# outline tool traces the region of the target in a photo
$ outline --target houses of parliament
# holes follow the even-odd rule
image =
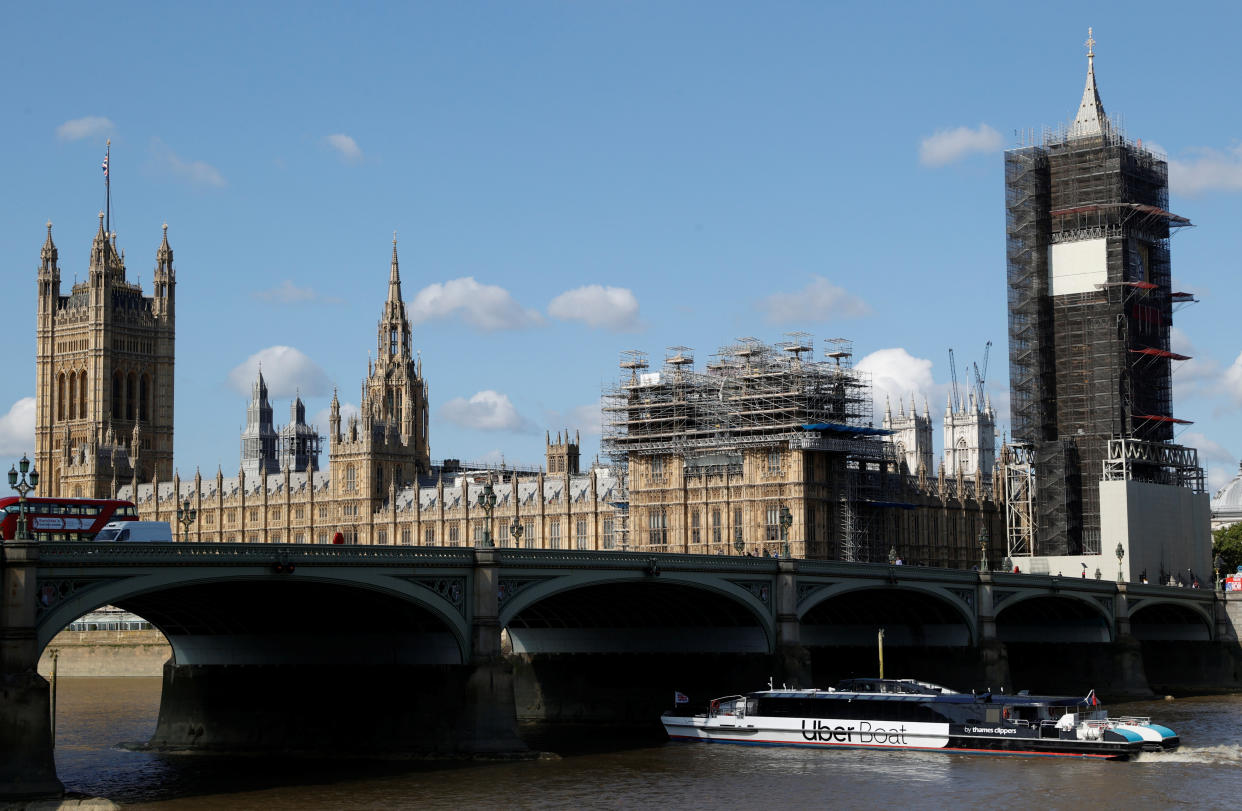
[[[953,437],[960,437],[965,423],[975,430],[972,456],[955,456],[931,471],[931,423],[911,410],[870,430],[870,387],[856,371],[832,362],[807,362],[799,352],[750,345],[728,364],[708,368],[701,391],[738,390],[727,399],[740,405],[718,420],[708,439],[683,420],[670,434],[652,404],[664,397],[674,410],[692,388],[678,387],[687,358],[672,358],[664,375],[628,369],[607,401],[604,446],[613,464],[581,467],[579,438],[568,431],[547,434],[544,466],[529,469],[465,467],[451,459],[433,463],[430,452],[428,389],[402,294],[397,246],[394,240],[376,338],[376,359],[367,362],[358,414],[344,418],[335,392],[329,410],[326,470],[320,467],[321,438],[299,398],[291,404],[289,423],[278,429],[260,369],[251,391],[237,474],[182,477],[173,465],[176,272],[166,227],[157,250],[152,295],[127,279],[125,255],[102,220],[93,241],[87,279],[61,295],[61,271],[50,223],[38,266],[36,465],[44,474],[43,495],[133,500],[143,520],[170,521],[181,540],[222,543],[331,543],[619,550],[882,560],[891,551],[912,561],[965,568],[980,561],[980,537],[996,560],[1004,555],[1003,477],[993,468],[991,408],[953,414]],[[818,394],[755,410],[752,386],[759,379],[778,383],[805,379]],[[195,513],[189,526],[178,526],[178,510],[187,504]],[[853,406],[841,411],[833,392],[846,391]],[[726,431],[720,419],[753,421]]]

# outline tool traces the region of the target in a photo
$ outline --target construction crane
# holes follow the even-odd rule
[[[983,368],[981,373],[977,362],[974,366],[975,383],[977,394],[977,401],[982,409],[984,399],[985,383],[991,347],[993,343],[989,340],[986,344],[983,362]]]
[[[957,380],[954,353],[952,348],[948,349],[951,374],[951,393],[950,408],[952,412],[957,412],[960,408],[960,399]]]

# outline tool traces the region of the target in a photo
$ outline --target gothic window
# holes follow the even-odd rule
[[[383,528],[379,528],[377,531],[377,545],[387,545],[387,531]]]
[[[68,419],[72,420],[77,417],[76,410],[76,405],[78,397],[77,388],[77,375],[71,371],[69,378],[69,392]]]
[[[345,492],[354,492],[356,485],[356,469],[352,464],[346,467],[345,478]]]
[[[140,388],[139,405],[139,418],[144,422],[149,420],[150,376],[145,374],[141,378]]]
[[[135,418],[136,392],[137,386],[137,375],[131,372],[126,379],[125,384],[125,419],[132,422]]]
[[[661,546],[667,544],[667,514],[665,508],[657,508],[650,511],[648,515],[649,544],[654,546],[658,545]]]
[[[424,535],[424,542],[426,546],[435,546],[435,528],[430,526],[425,528]]]
[[[407,526],[401,529],[401,545],[411,545],[411,528]]]
[[[713,509],[711,512],[711,528],[712,534],[711,541],[714,545],[722,542],[722,514],[720,509]]]
[[[603,548],[607,549],[611,549],[615,548],[615,540],[614,519],[610,518],[606,518],[602,520]]]
[[[774,541],[779,540],[779,508],[774,505],[767,507],[766,512],[765,537],[766,541]]]
[[[664,460],[664,456],[653,456],[651,459],[651,475],[654,477],[663,476],[665,471]]]
[[[87,418],[87,375],[84,369],[79,374],[79,380],[78,393],[79,399],[78,416],[81,420]]]
[[[549,549],[559,549],[561,544],[560,525],[559,519],[552,519],[549,523]]]
[[[576,536],[576,548],[580,550],[584,550],[588,549],[588,544],[587,521],[584,519],[578,519],[576,522],[575,532]]]
[[[690,543],[697,544],[701,543],[701,529],[700,525],[701,517],[700,511],[696,509],[691,511],[690,516],[691,534]]]
[[[526,548],[535,548],[537,539],[535,535],[535,524],[533,520],[529,520],[523,523],[523,536]]]
[[[328,531],[320,531],[317,536],[316,541],[319,544],[326,544],[329,542],[328,535]]]
[[[734,512],[734,542],[743,542],[743,509],[736,509]]]
[[[66,417],[65,407],[66,391],[65,375],[63,373],[58,376],[56,400],[57,401],[56,418],[59,421],[63,421]]]
[[[774,450],[768,452],[767,459],[767,469],[769,473],[779,473],[781,469],[781,459],[782,453],[778,450]]]
[[[122,407],[123,399],[123,386],[121,373],[119,371],[114,373],[112,391],[112,415],[113,419],[120,420],[123,415]]]
[[[389,355],[395,355],[398,351],[398,331],[394,328],[390,330],[390,338]]]
[[[448,546],[459,546],[459,525],[455,522],[448,526]]]

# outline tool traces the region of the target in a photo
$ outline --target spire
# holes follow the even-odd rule
[[[45,268],[50,269],[55,265],[58,259],[58,252],[52,238],[52,223],[50,220],[46,223],[47,231],[47,237],[41,251],[41,258]]]
[[[1111,132],[1111,126],[1106,115],[1096,87],[1094,72],[1094,47],[1095,41],[1090,27],[1086,44],[1088,48],[1088,68],[1085,89],[1076,117],[1069,131],[1069,138],[1079,138],[1104,135]]]
[[[157,261],[156,274],[162,271],[167,272],[172,271],[173,256],[173,252],[169,244],[167,236],[168,225],[165,222],[162,227],[163,231],[163,235],[162,242],[157,251]]]
[[[396,232],[394,230],[388,297],[389,302],[398,302],[402,300],[400,282]]]

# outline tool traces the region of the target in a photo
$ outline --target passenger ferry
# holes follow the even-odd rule
[[[934,684],[908,679],[859,678],[843,681],[834,689],[772,689],[711,700],[707,713],[690,715],[674,709],[663,714],[662,723],[672,740],[762,745],[929,750],[976,754],[1075,757],[1124,760],[1142,751],[1174,750],[1180,743],[1175,732],[1144,717],[1109,718],[1092,691],[1085,698],[1034,696],[1028,694],[960,693]]]

